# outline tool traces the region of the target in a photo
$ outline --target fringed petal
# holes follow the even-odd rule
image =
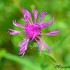
[[[16,31],[16,30],[9,29],[9,34],[12,35],[16,35],[22,33],[20,31]]]
[[[40,21],[42,21],[42,20],[47,13],[48,12],[41,12],[40,15]]]
[[[13,23],[16,27],[23,28],[25,28],[16,22],[16,21],[17,20],[13,21]]]
[[[36,40],[37,43],[40,48],[40,55],[45,48],[49,53],[50,51],[50,49],[46,43],[39,37],[40,41],[38,41]]]
[[[54,17],[51,21],[44,23],[40,26],[41,28],[42,29],[46,27],[51,25],[53,23],[54,19]]]
[[[37,10],[32,10],[32,11],[34,15],[34,23],[36,23],[36,21],[38,14],[36,11]]]
[[[44,22],[42,22],[42,20],[47,13],[48,12],[41,12],[40,15],[40,19],[38,23],[37,24],[41,26]]]
[[[53,36],[57,35],[60,31],[53,31],[45,34],[45,35],[49,36]]]
[[[27,10],[23,9],[22,8],[22,12],[24,15],[24,21],[26,22],[30,22],[28,21],[32,22],[32,18],[31,15]]]
[[[44,48],[49,52],[50,52],[50,49],[46,43],[42,40],[41,41],[42,46],[41,44],[40,54]]]
[[[29,39],[23,39],[25,40],[21,43],[23,44],[19,44],[19,53],[22,57],[27,49],[27,47],[29,40]]]

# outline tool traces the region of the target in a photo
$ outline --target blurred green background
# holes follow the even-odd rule
[[[0,0],[0,70],[60,70],[61,68],[55,67],[55,66],[59,65],[64,66],[68,66],[70,67],[70,0]],[[24,21],[22,21],[23,16],[21,12],[21,9],[24,8],[30,11],[29,12],[33,11],[32,10],[32,9],[36,9],[38,13],[38,15],[39,13],[38,18],[40,14],[39,14],[40,12],[44,12],[44,11],[48,12],[48,13],[43,20],[45,22],[50,21],[54,15],[54,24],[53,24],[50,26],[45,28],[42,32],[49,32],[55,30],[60,30],[60,33],[56,36],[52,37],[42,36],[43,40],[49,45],[52,51],[49,55],[47,52],[43,52],[40,56],[39,51],[39,49],[35,48],[35,44],[31,44],[28,48],[24,56],[21,58],[19,54],[18,55],[19,51],[18,43],[21,43],[19,42],[25,38],[24,33],[20,35],[14,36],[10,36],[8,33],[8,29],[10,28],[18,30],[21,30],[14,26],[13,27],[12,21],[16,19],[17,22],[21,24],[25,24]],[[70,70],[70,68],[65,68],[67,69],[63,68],[61,69],[64,70],[64,69],[66,70]]]

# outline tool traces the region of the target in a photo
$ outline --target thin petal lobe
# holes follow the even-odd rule
[[[13,23],[16,27],[23,28],[25,28],[16,22],[16,21],[17,20],[13,21]]]
[[[19,53],[22,57],[27,49],[27,47],[29,40],[30,39],[23,39],[25,40],[21,43],[23,44],[19,44],[19,49],[20,47]]]
[[[36,40],[37,43],[40,48],[40,55],[45,48],[49,53],[50,51],[50,49],[46,43],[39,37],[40,41],[38,41]]]
[[[47,13],[48,12],[41,12],[40,15],[40,20],[42,20]]]
[[[49,26],[53,23],[54,19],[54,17],[51,21],[44,23],[41,25],[41,29],[45,28],[45,27]]]
[[[53,36],[57,35],[60,31],[53,31],[46,34],[48,36]]]
[[[16,35],[22,33],[20,31],[16,31],[16,30],[9,29],[9,34],[12,35]]]
[[[32,22],[32,18],[31,15],[27,10],[23,9],[22,8],[22,12],[24,15],[24,21],[27,22],[28,22],[28,19],[31,23]]]
[[[32,11],[34,15],[34,21],[36,24],[36,21],[38,14],[36,11],[37,10],[32,10]]]

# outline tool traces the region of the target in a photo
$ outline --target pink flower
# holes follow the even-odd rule
[[[34,15],[34,21],[32,21],[32,19],[31,15],[27,10],[23,9],[22,8],[22,12],[24,16],[23,19],[26,23],[25,26],[22,26],[15,21],[13,21],[13,23],[15,26],[23,29],[26,35],[26,37],[23,41],[22,44],[19,44],[19,54],[23,56],[26,50],[27,50],[27,46],[29,42],[34,41],[35,41],[40,48],[40,55],[42,53],[43,49],[45,49],[49,51],[50,51],[50,49],[46,43],[42,40],[41,35],[49,36],[54,36],[58,34],[59,32],[59,30],[53,31],[48,33],[42,34],[41,34],[41,30],[46,27],[51,25],[53,23],[54,19],[50,20],[52,21],[46,22],[47,23],[42,22],[42,20],[47,13],[48,12],[41,12],[40,14],[40,18],[39,22],[36,22],[36,21],[38,14],[36,11],[37,10],[32,10],[32,12]],[[11,29],[9,29],[10,31],[11,36],[12,35],[16,35],[22,33],[20,31],[16,31]]]

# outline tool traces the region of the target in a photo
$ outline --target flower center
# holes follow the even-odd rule
[[[41,30],[39,26],[40,25],[34,24],[26,24],[25,27],[25,32],[27,37],[30,38],[34,38],[38,36],[39,34],[40,36],[40,30]]]

